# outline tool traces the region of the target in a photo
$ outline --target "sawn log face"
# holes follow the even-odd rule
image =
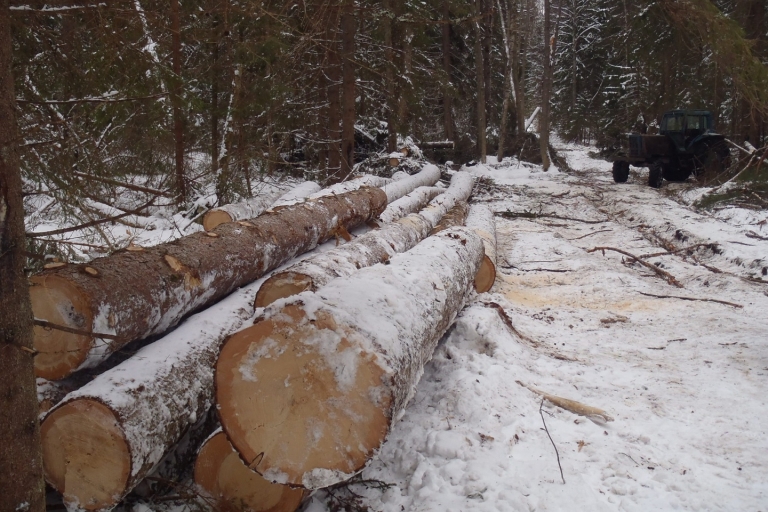
[[[35,316],[43,319],[54,310],[59,315],[55,322],[80,331],[111,335],[117,339],[103,339],[35,327],[35,347],[40,353],[36,369],[38,375],[50,379],[62,378],[79,368],[94,366],[114,351],[130,341],[163,332],[194,310],[217,301],[236,288],[251,282],[293,257],[332,237],[340,226],[348,229],[378,216],[387,204],[386,194],[379,188],[364,187],[357,190],[289,206],[248,221],[221,225],[214,231],[220,236],[212,237],[199,233],[141,251],[125,251],[89,262],[88,266],[96,270],[97,277],[84,272],[85,265],[70,265],[34,276],[30,282]]]

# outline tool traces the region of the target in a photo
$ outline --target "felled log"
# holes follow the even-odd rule
[[[229,509],[241,511],[264,512],[294,512],[302,502],[304,490],[270,482],[254,471],[250,470],[243,462],[226,437],[222,430],[220,428],[204,442],[195,463],[194,472],[195,483],[209,496]]]
[[[396,171],[392,176],[392,180],[394,181],[398,181],[406,178],[410,176],[410,174],[404,171]]]
[[[245,322],[251,318],[251,305],[256,290],[261,283],[256,282],[238,291],[206,310],[189,318],[174,331],[139,351],[132,357],[67,396],[42,420],[41,431],[45,477],[49,484],[63,495],[65,503],[76,504],[87,510],[108,509],[115,505],[167,456],[183,436],[207,415],[213,403],[213,367],[222,342],[230,334],[242,328]]]
[[[393,256],[388,265],[375,265],[331,282],[316,293],[306,292],[268,308],[254,325],[233,335],[226,341],[217,360],[215,374],[217,407],[224,431],[247,465],[271,481],[316,489],[343,481],[360,471],[381,445],[394,422],[400,417],[436,345],[462,308],[484,254],[481,239],[467,228],[454,228],[428,238],[406,253]]]
[[[314,255],[275,274],[265,281],[256,296],[255,307],[264,307],[279,299],[294,295],[306,290],[315,291],[335,278],[350,275],[359,269],[389,260],[395,254],[409,250],[426,237],[438,221],[457,204],[464,204],[472,190],[473,180],[469,173],[458,173],[448,189],[419,214],[412,214],[395,222],[384,225],[381,229],[369,232],[348,243],[326,252]]]
[[[221,225],[212,233],[198,233],[144,250],[125,251],[89,262],[87,266],[93,272],[85,272],[85,265],[70,265],[43,272],[31,279],[30,293],[35,317],[47,321],[47,328],[35,326],[36,370],[38,376],[54,380],[65,377],[77,369],[95,366],[128,342],[165,331],[190,312],[217,301],[237,288],[255,280],[265,273],[333,236],[341,230],[357,226],[380,215],[386,205],[386,195],[380,188],[364,187],[358,190],[292,205],[249,221]]]
[[[465,225],[476,233],[483,241],[485,255],[475,280],[475,288],[478,293],[484,293],[490,290],[495,282],[496,274],[496,240],[495,219],[493,214],[490,209],[485,206],[476,204],[470,206],[468,214],[466,218]]]
[[[250,219],[256,217],[268,208],[286,192],[285,188],[276,188],[264,193],[260,194],[244,201],[220,206],[209,211],[203,216],[203,226],[206,231],[211,231],[222,224],[240,220]]]
[[[388,202],[392,202],[403,197],[419,187],[426,186],[432,186],[440,179],[441,173],[438,167],[432,164],[426,164],[419,173],[415,174],[403,179],[392,182],[383,187],[387,195]]]
[[[382,214],[380,215],[378,220],[387,223],[393,222],[411,213],[417,212],[438,195],[445,192],[446,189],[434,187],[419,187],[410,193],[390,203]]]
[[[319,191],[309,196],[310,199],[315,199],[331,195],[337,195],[356,190],[365,187],[384,187],[393,181],[391,179],[370,175],[366,175],[346,181],[334,184]]]
[[[447,229],[464,225],[468,214],[469,208],[468,204],[464,201],[456,203],[450,210],[449,209],[440,221],[431,231],[430,235],[436,234]]]
[[[299,202],[316,193],[321,190],[321,186],[317,183],[313,181],[305,181],[288,191],[275,201],[271,208],[291,205],[297,202]]]

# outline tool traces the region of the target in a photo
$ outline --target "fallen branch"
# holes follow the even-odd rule
[[[496,215],[505,218],[523,218],[527,219],[550,218],[578,222],[589,224],[598,224],[608,222],[610,220],[591,220],[560,216],[555,214],[537,213],[528,211],[522,212],[512,212],[508,210],[504,212],[495,212]]]
[[[709,248],[714,251],[715,251],[718,245],[717,243],[702,243],[691,246],[678,249],[670,250],[664,252],[644,254],[638,257],[644,259],[655,257],[663,256],[672,255],[683,252],[693,251],[701,247],[705,247]]]
[[[155,198],[152,198],[151,200],[138,208],[134,210],[127,211],[119,215],[91,221],[77,226],[44,232],[40,232],[26,233],[26,236],[32,238],[36,238],[44,236],[51,236],[75,231],[96,226],[101,224],[118,220],[128,216],[137,214],[144,209],[150,206],[154,203]]]
[[[493,302],[484,302],[480,304],[493,309],[496,310],[505,325],[517,336],[533,345],[539,345],[539,342],[522,333],[517,330],[509,317],[504,310],[502,306],[497,303]]]
[[[744,235],[749,238],[761,240],[766,241],[768,241],[768,237],[765,237],[758,234],[753,231],[749,231]]]
[[[543,408],[544,399],[543,397],[540,405],[539,412],[543,422],[545,431],[547,434],[555,450],[558,464],[560,471],[563,484],[565,483],[563,472],[560,460],[559,453],[555,444],[547,428],[542,408]]]
[[[109,184],[121,187],[140,192],[143,192],[158,196],[169,198],[173,198],[174,195],[154,189],[138,185],[131,184],[108,178],[91,175],[76,171],[73,171],[72,174],[79,177],[86,179],[98,181]]]
[[[722,304],[742,309],[743,305],[738,304],[726,301],[716,299],[702,298],[687,297],[664,295],[658,295],[642,292],[638,292],[642,295],[657,298],[665,298],[678,299],[688,301],[697,301],[710,302]]]
[[[601,230],[592,232],[575,238],[570,239],[566,239],[569,241],[573,241],[585,238],[599,233],[608,232],[612,231],[612,229],[604,229],[606,230]]]
[[[607,250],[616,252],[631,258],[646,267],[652,270],[658,275],[664,278],[669,283],[679,288],[683,288],[683,286],[673,275],[638,257],[620,249],[609,247],[597,247],[587,250],[588,254],[599,250],[604,253]]]
[[[527,385],[518,380],[517,383],[544,398],[554,405],[578,415],[584,416],[588,418],[600,418],[605,421],[610,422],[615,419],[602,409],[583,404],[577,401],[567,399],[549,394],[536,388]]]

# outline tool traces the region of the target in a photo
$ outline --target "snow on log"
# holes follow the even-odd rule
[[[227,223],[235,221],[255,218],[268,208],[286,192],[285,187],[269,189],[268,190],[243,202],[225,205],[212,209],[205,214],[203,218],[203,226],[206,231],[211,231],[221,224]]]
[[[108,509],[118,502],[160,463],[187,431],[207,415],[213,402],[213,367],[222,342],[230,334],[240,329],[252,316],[252,301],[260,282],[256,282],[238,291],[206,310],[191,317],[171,333],[142,349],[132,357],[70,394],[44,418],[41,427],[45,479],[63,495],[66,504],[90,510]],[[92,446],[99,446],[98,452],[94,454]]]
[[[401,180],[394,181],[384,186],[384,190],[387,194],[388,202],[392,202],[408,194],[419,187],[426,186],[432,186],[440,179],[441,173],[438,167],[432,164],[426,164],[419,173],[410,176]]]
[[[478,293],[484,293],[490,290],[495,282],[496,274],[496,238],[495,219],[493,214],[490,209],[485,206],[475,204],[470,206],[468,214],[466,218],[465,224],[468,228],[473,230],[483,241],[485,255],[475,280],[475,288]]]
[[[234,449],[220,428],[202,444],[194,468],[194,479],[196,484],[209,496],[224,506],[221,509],[260,512],[294,512],[300,505],[305,491],[284,485],[270,482],[244,464],[239,455]]]
[[[292,205],[303,200],[311,195],[316,193],[321,190],[321,186],[317,183],[313,181],[306,181],[293,188],[281,196],[270,208]]]
[[[271,481],[316,489],[340,482],[360,471],[381,445],[394,422],[401,416],[437,343],[461,310],[483,257],[482,241],[474,232],[465,228],[454,228],[428,238],[406,253],[394,255],[387,265],[381,264],[359,270],[350,276],[334,280],[317,292],[306,292],[270,305],[254,325],[233,335],[224,344],[216,364],[215,374],[217,407],[224,431],[247,465]]]
[[[307,290],[315,291],[335,278],[350,275],[359,269],[387,261],[395,254],[409,250],[426,237],[439,220],[459,204],[463,204],[472,191],[473,178],[467,173],[460,173],[451,181],[451,186],[435,199],[419,214],[413,214],[356,238],[351,242],[335,248],[327,252],[314,255],[272,276],[263,283],[256,297],[255,307],[265,307],[279,299],[300,293]]]
[[[392,182],[391,179],[370,175],[364,175],[364,176],[332,185],[309,196],[310,199],[314,199],[331,195],[336,195],[352,191],[357,190],[363,187],[376,187],[381,188]]]
[[[393,222],[411,213],[415,213],[425,206],[430,201],[440,194],[445,192],[446,189],[434,187],[419,187],[405,196],[390,203],[385,210],[380,216],[378,220],[387,223]]]
[[[466,202],[462,201],[457,203],[444,215],[440,221],[431,231],[430,235],[433,235],[445,230],[455,227],[463,226],[467,217],[469,208]]]
[[[410,174],[404,171],[396,171],[392,176],[392,180],[395,181],[399,181],[409,177],[411,175]]]
[[[201,232],[144,250],[125,251],[88,262],[87,267],[97,270],[95,274],[85,271],[85,265],[69,265],[43,272],[31,278],[30,292],[35,318],[47,321],[46,327],[35,326],[36,371],[38,376],[53,380],[65,377],[78,369],[96,366],[113,352],[133,340],[164,332],[189,313],[219,300],[236,289],[257,279],[267,272],[339,233],[377,217],[386,206],[386,195],[380,188],[365,187],[340,195],[328,196],[286,207],[249,221],[220,225],[213,234]]]

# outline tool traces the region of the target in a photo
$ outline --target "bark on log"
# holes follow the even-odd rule
[[[302,201],[313,194],[318,193],[321,189],[319,184],[313,181],[307,181],[298,185],[281,196],[271,207],[272,208],[291,205]]]
[[[412,214],[396,222],[385,225],[382,229],[370,232],[357,238],[353,241],[326,252],[315,255],[272,276],[263,283],[256,297],[255,307],[265,307],[277,300],[308,290],[315,291],[337,277],[348,276],[359,269],[387,261],[395,254],[409,250],[426,237],[437,221],[458,203],[462,204],[471,195],[473,180],[469,173],[460,173],[443,195],[433,200],[421,214]]]
[[[219,429],[203,443],[195,463],[194,474],[195,483],[209,496],[221,504],[226,509],[257,512],[294,512],[300,505],[305,491],[284,485],[270,482],[244,464],[222,430]]]
[[[442,231],[455,227],[463,226],[467,217],[469,209],[468,204],[463,201],[458,203],[449,210],[435,227],[431,230],[430,235],[434,235]]]
[[[88,510],[108,509],[118,502],[161,462],[183,435],[208,413],[213,403],[213,367],[222,342],[230,334],[242,328],[252,316],[250,305],[260,282],[256,282],[236,292],[210,308],[188,319],[173,332],[141,350],[132,357],[69,395],[44,418],[41,428],[46,480],[64,496],[65,503],[76,504]],[[99,446],[98,454],[93,455],[93,446]]]
[[[419,173],[410,176],[401,180],[394,181],[384,187],[387,196],[388,202],[392,202],[403,197],[419,187],[426,186],[432,186],[440,179],[441,173],[438,167],[432,164],[426,164]]]
[[[266,210],[286,192],[285,187],[281,188],[275,188],[251,198],[243,202],[225,205],[212,209],[205,214],[203,218],[203,226],[206,231],[211,231],[222,224],[242,220],[251,219],[256,217]]]
[[[128,342],[163,332],[180,321],[186,314],[217,301],[234,290],[259,278],[266,272],[311,249],[339,232],[364,223],[380,215],[386,204],[386,196],[380,188],[363,187],[337,196],[328,196],[287,207],[246,222],[224,224],[215,229],[216,237],[198,233],[141,251],[126,251],[89,262],[88,266],[96,270],[97,277],[83,271],[84,265],[69,265],[32,277],[30,291],[35,317],[76,330],[82,334],[35,326],[36,370],[38,376],[54,380],[65,377],[77,369],[95,366]],[[99,339],[99,334],[109,335],[112,339]]]
[[[447,190],[443,188],[433,187],[417,187],[414,191],[403,197],[389,204],[383,213],[380,215],[378,220],[384,223],[390,223],[402,218],[411,213],[417,212],[433,199]]]
[[[473,230],[483,241],[485,255],[475,280],[475,290],[479,293],[484,293],[489,291],[492,287],[495,281],[496,275],[496,238],[495,219],[491,210],[484,206],[480,205],[472,205],[469,210],[465,223],[466,227]]]
[[[316,489],[342,481],[360,471],[381,445],[394,422],[400,417],[437,343],[461,310],[483,257],[482,241],[474,232],[465,228],[454,228],[428,238],[406,253],[395,255],[388,265],[378,265],[361,270],[348,277],[334,280],[316,293],[307,292],[268,307],[255,325],[232,336],[225,343],[217,361],[215,373],[217,406],[224,431],[247,465],[271,481]]]

